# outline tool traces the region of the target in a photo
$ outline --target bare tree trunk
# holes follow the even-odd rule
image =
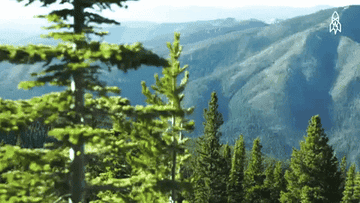
[[[71,165],[72,178],[71,198],[69,202],[79,203],[79,202],[83,203],[85,200],[85,172],[84,149],[84,142],[81,135],[77,144],[72,146],[72,148],[74,155],[74,159]],[[71,88],[73,92],[75,99],[75,111],[79,114],[75,122],[79,124],[84,122],[83,116],[84,100],[83,77],[83,73],[80,69],[76,75],[72,75],[72,81]],[[84,24],[84,9],[81,5],[80,0],[75,0],[73,4],[74,6],[74,32],[79,35],[82,31],[82,28]],[[82,44],[76,41],[76,49],[82,49]]]

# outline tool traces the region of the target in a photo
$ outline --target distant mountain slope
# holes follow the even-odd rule
[[[182,39],[181,43],[185,46],[185,45],[199,42],[207,39],[211,39],[231,32],[244,30],[254,28],[267,26],[267,24],[263,22],[254,19],[250,20],[242,21],[238,22],[233,18],[224,19],[215,21],[201,22],[197,21],[192,24],[188,24],[176,30],[182,34]],[[163,34],[149,40],[143,42],[146,46],[150,47],[154,47],[156,50],[160,50],[164,48],[163,43],[165,41],[170,41],[173,37],[173,32],[169,33]]]
[[[189,83],[185,90],[184,107],[196,106],[195,111],[189,118],[195,120],[195,132],[185,136],[196,137],[202,134],[203,109],[208,107],[211,91],[217,91],[220,112],[223,114],[225,123],[221,128],[223,136],[221,140],[233,144],[240,134],[244,135],[246,147],[250,149],[255,138],[259,136],[263,145],[263,152],[278,158],[290,158],[292,147],[299,148],[299,142],[306,133],[307,122],[313,115],[320,114],[323,126],[339,158],[346,154],[349,161],[359,164],[357,158],[360,154],[358,147],[360,114],[359,76],[358,66],[359,62],[360,6],[351,6],[324,10],[311,14],[281,21],[274,24],[267,24],[258,20],[238,21],[231,18],[202,22],[151,24],[138,35],[145,47],[164,57],[168,57],[169,53],[165,42],[173,42],[173,31],[181,32],[180,43],[184,48],[179,60],[182,67],[188,63],[190,75]],[[161,68],[145,67],[137,71],[130,71],[126,74],[116,70],[110,73],[101,69],[100,79],[107,82],[108,86],[117,86],[122,89],[122,96],[128,97],[132,104],[144,104],[145,98],[141,93],[140,81],[145,81],[148,87],[155,83],[154,74],[161,74]],[[28,65],[13,65],[6,63],[0,63],[0,85],[5,88],[0,90],[0,96],[7,99],[24,99],[59,90],[52,87],[38,88],[28,91],[16,90],[17,82],[30,79],[29,72],[40,71],[42,64]],[[334,11],[338,11],[343,30],[335,35],[329,32],[329,25]],[[126,39],[125,29],[111,30],[111,35],[104,39],[116,43]],[[137,29],[127,30],[128,34]]]
[[[281,158],[280,151],[288,151],[290,145],[299,148],[299,142],[306,133],[307,122],[313,115],[320,114],[324,128],[329,136],[335,140],[345,140],[344,137],[358,137],[358,129],[356,125],[359,121],[359,113],[351,109],[360,108],[358,104],[359,90],[360,86],[357,81],[359,76],[358,65],[360,61],[357,53],[359,48],[356,36],[350,31],[338,33],[335,37],[334,33],[329,33],[329,25],[333,11],[338,11],[342,25],[355,32],[359,31],[358,26],[354,24],[360,16],[356,17],[355,13],[359,13],[359,6],[353,6],[347,9],[339,8],[320,11],[314,14],[286,20],[278,24],[250,30],[235,32],[198,43],[184,52],[182,64],[190,64],[189,68],[191,80],[185,93],[184,106],[189,106],[195,103],[196,107],[193,118],[197,121],[202,119],[202,109],[206,107],[206,102],[209,98],[210,92],[214,90],[223,95],[218,100],[227,121],[222,127],[224,140],[233,144],[233,138],[241,134],[251,137],[248,143],[251,147],[251,140],[260,135],[264,144],[264,151]],[[359,154],[358,148],[352,148],[350,160],[354,162]],[[338,154],[344,154],[348,148],[336,148]],[[200,134],[201,127],[199,131],[193,134]],[[289,154],[285,157],[290,158]]]

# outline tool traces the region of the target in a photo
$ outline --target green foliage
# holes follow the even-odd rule
[[[298,201],[311,202],[341,202],[341,191],[338,190],[341,183],[341,174],[338,170],[338,163],[336,158],[333,153],[333,149],[327,144],[328,140],[323,128],[321,126],[321,121],[318,114],[310,119],[307,131],[307,137],[305,137],[305,142],[301,141],[300,146],[300,151],[293,149],[293,152],[290,166],[292,170],[286,171],[285,176],[288,183],[287,188],[288,191],[284,193],[282,192],[280,200],[282,202],[294,202]]]
[[[179,183],[179,191],[174,191],[174,196],[172,199],[180,198],[182,190],[186,190],[188,192],[192,190],[190,182],[186,181],[184,183],[183,175],[179,170],[190,157],[189,151],[185,151],[185,145],[189,138],[184,139],[181,133],[181,130],[185,130],[189,132],[194,130],[194,122],[185,120],[185,115],[189,115],[193,113],[194,107],[186,109],[182,108],[180,104],[185,95],[182,93],[188,81],[189,76],[189,72],[184,70],[189,66],[186,65],[182,68],[180,68],[180,64],[178,60],[181,54],[182,46],[179,46],[180,38],[180,34],[175,32],[173,45],[167,42],[167,46],[170,52],[169,66],[162,69],[163,77],[159,79],[158,74],[154,75],[157,84],[150,87],[155,90],[155,94],[151,94],[144,81],[142,83],[142,93],[147,97],[146,102],[152,105],[163,107],[168,105],[172,107],[181,114],[177,115],[173,115],[170,117],[160,116],[161,120],[156,122],[161,123],[163,127],[162,130],[166,132],[162,134],[162,138],[167,144],[171,145],[167,152],[171,152],[172,160],[165,160],[166,163],[173,162],[167,167],[172,169],[171,173],[173,181],[177,182],[173,179],[180,179]],[[185,75],[179,86],[177,86],[177,77],[185,71]],[[160,99],[159,94],[166,96],[168,102],[166,103]],[[169,127],[169,121],[171,121],[171,125]],[[178,170],[179,174],[175,174]],[[151,125],[154,126],[155,122]],[[168,190],[171,187],[167,187]]]
[[[347,165],[346,156],[344,156],[341,161],[340,166],[341,179],[341,183],[339,187],[339,190],[343,193],[345,189],[346,182],[347,170]]]
[[[8,172],[2,173],[2,177],[5,181],[5,184],[0,184],[0,188],[1,194],[0,198],[1,202],[53,202],[60,196],[66,194],[68,185],[63,183],[68,179],[68,173],[65,172],[65,166],[70,166],[64,154],[64,150],[56,150],[52,151],[40,149],[33,150],[27,149],[22,149],[17,146],[12,146],[6,145],[0,148],[0,156],[2,160],[2,164],[0,168],[0,172],[6,171]],[[8,171],[9,168],[13,168],[13,170]],[[62,156],[58,157],[60,153]]]
[[[236,141],[234,149],[234,151],[232,159],[231,169],[229,177],[229,181],[227,191],[228,189],[228,202],[231,203],[242,202],[244,194],[245,194],[243,189],[244,171],[246,158],[245,153],[246,152],[245,147],[243,135],[240,135],[240,138]]]
[[[269,187],[272,188],[271,197],[272,202],[280,202],[279,200],[281,191],[285,191],[286,189],[286,182],[282,168],[282,162],[278,161],[276,164],[274,171],[274,178],[273,187]]]
[[[354,191],[353,198],[354,199],[358,201],[360,201],[360,174],[358,171],[356,174],[354,183],[355,183],[354,187]]]
[[[226,163],[226,167],[230,172],[231,168],[231,157],[232,159],[231,153],[231,149],[229,145],[228,144],[224,144],[226,145],[223,145],[223,151],[222,155],[226,161],[227,165]]]
[[[249,162],[248,167],[245,171],[244,184],[243,182],[245,193],[245,202],[260,202],[264,200],[264,199],[268,199],[270,198],[270,194],[268,189],[264,186],[264,181],[266,177],[264,173],[263,156],[262,156],[260,140],[258,137],[257,139],[255,139],[253,144],[251,160]]]
[[[121,0],[103,0],[91,2],[77,1],[72,2],[74,10],[65,9],[54,11],[46,16],[40,16],[58,24],[49,28],[73,27],[75,32],[50,33],[48,37],[58,38],[71,43],[56,46],[30,45],[23,47],[17,47],[6,45],[0,46],[0,61],[8,61],[15,64],[22,63],[31,64],[44,61],[49,65],[53,58],[61,59],[65,64],[51,66],[40,73],[32,73],[32,77],[55,72],[52,76],[38,77],[36,81],[21,82],[18,88],[29,89],[49,83],[53,85],[71,87],[72,90],[57,93],[53,93],[23,101],[9,101],[0,99],[0,131],[21,131],[38,118],[43,118],[44,124],[52,126],[49,135],[62,142],[52,150],[36,152],[31,149],[24,150],[18,147],[8,146],[1,148],[2,176],[0,195],[2,202],[57,202],[69,197],[75,202],[85,202],[85,197],[91,202],[146,202],[164,202],[167,198],[166,191],[173,188],[187,188],[190,184],[168,181],[169,169],[169,151],[178,151],[180,163],[188,157],[182,146],[186,139],[175,143],[171,140],[174,133],[164,133],[164,129],[168,128],[168,124],[163,121],[170,117],[180,118],[193,109],[183,110],[178,107],[183,95],[176,95],[184,88],[188,75],[179,88],[174,89],[176,94],[167,94],[174,102],[170,105],[130,106],[129,101],[120,97],[107,97],[106,92],[121,93],[117,87],[108,87],[93,76],[99,67],[90,64],[98,59],[109,66],[114,65],[125,72],[129,69],[136,69],[142,65],[157,66],[169,66],[169,62],[144,49],[141,43],[130,45],[120,45],[85,41],[84,33],[93,33],[92,27],[84,26],[85,16],[90,17],[88,22],[105,23],[116,23],[100,16],[83,11],[94,4],[110,6],[111,2],[120,5]],[[111,116],[112,129],[99,129],[93,122],[95,116]],[[171,53],[179,55],[179,34],[175,34],[175,44],[174,48],[168,43]],[[85,179],[85,166],[95,155],[104,158],[91,163],[106,167],[96,168],[88,165]],[[173,128],[174,132],[191,129],[194,123],[190,122],[179,127],[180,121]],[[64,24],[62,20],[70,14],[74,17],[74,25]],[[84,94],[85,89],[98,92],[101,98],[93,99],[92,94]],[[68,153],[70,146],[75,152],[75,160],[69,160]],[[93,151],[87,155],[83,148],[84,144]],[[55,2],[43,0],[44,6]],[[183,69],[170,69],[181,73]],[[179,63],[173,62],[171,66],[176,67]],[[98,198],[90,200],[96,193]],[[161,116],[162,121],[155,120]],[[22,140],[18,139],[20,146]]]
[[[222,156],[225,161],[226,164],[223,167],[223,171],[224,169],[225,176],[223,181],[225,182],[226,186],[226,194],[227,198],[229,196],[228,185],[230,177],[231,165],[231,150],[229,145],[228,144],[224,144],[223,147]]]
[[[175,191],[179,201],[185,199],[190,202],[339,202],[343,191],[343,202],[358,202],[360,198],[360,174],[355,174],[355,166],[350,167],[345,184],[346,160],[344,156],[339,172],[332,148],[327,145],[328,139],[324,133],[318,115],[312,118],[308,128],[308,137],[301,144],[301,151],[294,150],[290,168],[284,175],[285,162],[276,162],[270,157],[263,157],[259,138],[254,141],[251,153],[245,150],[243,136],[236,142],[231,160],[231,148],[227,145],[222,146],[219,141],[222,135],[219,131],[220,126],[224,123],[222,115],[217,110],[218,106],[216,93],[212,92],[209,108],[204,110],[204,135],[190,143],[188,138],[184,139],[181,131],[193,131],[195,122],[185,120],[185,115],[191,114],[195,108],[184,109],[180,104],[184,97],[183,91],[189,79],[189,71],[185,72],[185,77],[177,87],[177,76],[185,71],[187,66],[180,68],[179,58],[182,50],[179,33],[175,33],[174,43],[167,43],[171,58],[166,60],[147,50],[138,42],[131,45],[121,45],[95,42],[86,40],[85,34],[92,33],[99,36],[107,35],[107,32],[95,32],[88,23],[119,23],[89,12],[84,12],[84,8],[91,8],[95,4],[103,9],[109,8],[114,3],[121,7],[126,0],[99,0],[95,1],[62,1],[61,4],[70,3],[75,8],[52,11],[49,15],[35,16],[57,23],[44,29],[74,28],[74,32],[63,32],[51,33],[42,37],[60,39],[67,43],[55,46],[33,45],[22,46],[0,45],[0,60],[16,64],[32,64],[45,61],[48,68],[39,73],[31,73],[37,80],[21,82],[18,87],[26,90],[49,83],[53,85],[70,87],[74,90],[48,94],[26,100],[13,101],[0,99],[0,131],[8,136],[13,136],[17,146],[8,145],[2,141],[0,149],[0,202],[66,202],[70,196],[75,202],[167,202],[171,191]],[[116,65],[118,69],[126,72],[131,69],[137,70],[141,65],[156,66],[163,66],[163,78],[155,77],[156,85],[151,86],[155,93],[151,94],[144,81],[141,84],[148,106],[131,106],[129,99],[118,97],[107,97],[107,92],[120,93],[120,89],[116,87],[106,87],[104,82],[99,81],[94,75],[100,67],[91,64],[98,59],[109,67]],[[41,132],[59,141],[34,150],[43,141],[29,137],[40,129],[32,126],[37,121],[50,129]],[[62,60],[63,64],[48,66],[55,57]],[[75,149],[75,160],[69,160],[69,148]],[[84,94],[85,89],[98,93],[98,98],[94,99],[92,94]],[[74,16],[74,24],[64,23],[68,16]],[[46,6],[57,2],[53,0],[40,0]],[[256,130],[252,124],[242,123],[250,130]],[[81,150],[84,143],[88,150]],[[29,0],[27,6],[36,0]],[[161,100],[165,96],[168,102]]]
[[[352,164],[350,167],[348,173],[347,171],[347,176],[345,185],[345,189],[343,193],[342,202],[343,203],[348,203],[355,202],[354,195],[355,177],[355,164]],[[359,202],[359,200],[356,201]]]
[[[199,155],[197,158],[197,164],[194,170],[193,178],[195,198],[194,202],[227,202],[226,187],[226,182],[223,181],[229,175],[226,170],[223,170],[223,166],[227,166],[227,163],[220,151],[221,145],[219,141],[221,134],[218,130],[223,123],[223,119],[222,115],[218,111],[217,97],[215,92],[212,92],[211,97],[209,104],[209,108],[204,110],[204,117],[206,122],[203,123],[204,127],[204,136],[199,138],[199,142],[197,143],[199,147],[198,151]]]

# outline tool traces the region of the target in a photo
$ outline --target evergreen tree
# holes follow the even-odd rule
[[[265,171],[265,175],[266,177],[264,181],[263,187],[263,191],[265,191],[269,192],[267,200],[263,199],[262,200],[262,201],[267,202],[265,201],[272,202],[276,202],[276,195],[274,198],[274,185],[275,181],[274,172],[275,166],[274,162],[270,162],[272,163],[269,163]]]
[[[212,92],[211,97],[209,104],[209,109],[204,109],[204,117],[206,121],[203,123],[204,127],[204,137],[199,139],[198,145],[199,143],[200,150],[198,151],[199,155],[197,162],[197,167],[195,168],[194,177],[195,202],[210,202],[219,203],[226,202],[226,184],[223,179],[225,175],[224,166],[226,163],[220,153],[221,145],[219,142],[221,135],[219,131],[220,126],[223,124],[223,118],[220,112],[218,112],[217,96],[215,92]]]
[[[229,179],[228,188],[228,202],[231,203],[240,203],[243,201],[244,193],[242,183],[243,185],[244,177],[244,171],[246,158],[245,153],[246,153],[243,135],[240,135],[240,138],[236,141],[233,154],[231,168]]]
[[[225,176],[223,180],[223,182],[225,182],[227,187],[226,188],[226,195],[228,198],[229,194],[228,187],[229,179],[231,168],[231,149],[229,145],[228,146],[228,142],[227,144],[223,145],[223,155],[222,153],[223,158],[225,161],[224,172]]]
[[[339,190],[343,193],[345,189],[346,180],[347,174],[347,163],[346,156],[344,156],[341,161],[340,167],[341,177],[341,183],[339,187]]]
[[[271,198],[273,201],[274,202],[280,202],[280,199],[279,201],[281,191],[285,191],[286,189],[286,181],[284,177],[284,174],[282,168],[282,163],[279,161],[278,161],[275,167],[274,172],[274,178],[273,189],[271,194]]]
[[[265,173],[266,177],[264,181],[264,185],[267,187],[271,187],[274,183],[274,171],[275,167],[273,162],[269,164],[265,171]]]
[[[177,77],[189,66],[185,65],[182,69],[178,60],[182,50],[182,46],[179,46],[180,34],[175,32],[175,40],[173,46],[169,43],[167,43],[170,53],[171,58],[169,59],[170,66],[163,69],[163,73],[164,77],[159,80],[158,75],[155,75],[156,85],[150,86],[157,92],[153,95],[151,94],[144,81],[142,83],[143,93],[147,98],[146,102],[153,105],[165,106],[168,105],[173,107],[177,111],[181,113],[181,116],[174,115],[170,117],[161,116],[162,122],[166,125],[170,119],[171,121],[171,126],[166,127],[174,132],[172,133],[167,133],[169,138],[164,140],[172,146],[171,175],[173,181],[175,181],[175,176],[182,181],[184,181],[183,175],[180,171],[186,161],[190,156],[188,150],[185,150],[185,143],[190,139],[188,138],[184,139],[180,130],[185,130],[190,131],[194,129],[194,121],[186,122],[185,113],[189,115],[193,112],[194,108],[183,109],[180,104],[184,97],[183,92],[189,77],[189,72],[185,71],[185,77],[181,82],[180,86],[177,86]],[[171,199],[178,202],[182,202],[183,198],[180,192],[183,192],[179,189],[173,188],[172,192]],[[168,100],[167,104],[161,100],[158,93],[165,95]],[[179,135],[176,133],[180,132]]]
[[[352,164],[350,167],[348,172],[347,173],[346,183],[345,186],[345,191],[343,192],[342,203],[346,203],[359,202],[359,200],[354,199],[354,195],[355,179],[355,164]]]
[[[293,149],[293,152],[290,166],[290,170],[286,171],[285,176],[288,183],[287,186],[287,192],[281,192],[281,196],[280,201],[283,202],[331,202],[341,202],[341,191],[338,190],[341,183],[341,174],[338,170],[338,163],[336,157],[334,156],[332,147],[327,144],[328,139],[322,127],[319,115],[315,115],[310,119],[307,131],[307,137],[305,137],[305,142],[301,141],[300,146],[300,150]]]
[[[356,201],[360,201],[360,173],[358,172],[356,172],[354,184],[354,192],[353,199],[358,200]]]
[[[205,143],[206,141],[204,136],[199,136],[197,142],[197,152],[199,155],[195,157],[194,171],[193,172],[191,180],[193,184],[194,189],[193,196],[191,200],[191,202],[198,203],[207,203],[210,201],[209,198],[209,193],[210,189],[209,188],[207,184],[206,186],[206,177],[207,179],[205,172],[207,169],[206,163],[203,163],[205,158],[206,155],[207,157],[207,151],[205,153],[201,152],[207,149]]]
[[[270,198],[270,193],[268,189],[264,187],[264,181],[266,177],[264,173],[263,156],[261,152],[262,145],[260,143],[260,139],[258,138],[254,140],[253,145],[251,159],[249,162],[248,167],[245,171],[244,187],[245,193],[245,202],[266,202],[268,201],[266,200]]]
[[[142,65],[169,67],[169,62],[144,49],[140,42],[132,45],[121,45],[93,42],[88,43],[85,39],[84,33],[94,33],[101,36],[107,33],[95,33],[92,26],[87,26],[88,22],[120,24],[115,21],[104,18],[96,14],[83,11],[87,8],[92,8],[93,4],[105,9],[115,2],[120,8],[125,0],[109,0],[87,1],[73,0],[60,2],[73,4],[74,10],[66,9],[54,11],[45,16],[37,16],[59,24],[48,28],[74,28],[74,32],[50,33],[47,37],[59,38],[70,43],[56,46],[30,45],[23,47],[16,47],[8,45],[0,46],[0,61],[29,64],[46,61],[45,66],[49,65],[52,59],[56,57],[66,64],[53,65],[39,75],[55,72],[52,76],[39,77],[36,81],[27,81],[19,84],[19,88],[30,89],[36,86],[42,86],[48,82],[53,85],[72,87],[63,92],[53,93],[23,101],[0,100],[0,131],[17,131],[42,116],[45,124],[54,123],[63,118],[62,122],[56,123],[49,134],[62,142],[52,150],[34,150],[22,149],[17,146],[5,146],[0,149],[1,172],[15,165],[20,165],[19,170],[15,170],[2,175],[7,180],[7,184],[0,184],[1,202],[57,202],[64,198],[69,197],[75,202],[84,202],[87,192],[93,192],[106,190],[117,191],[113,196],[102,196],[102,201],[111,202],[163,202],[167,189],[181,186],[181,184],[164,179],[169,175],[168,170],[168,151],[178,147],[178,145],[167,142],[172,136],[157,132],[167,127],[161,123],[154,121],[158,116],[171,117],[181,117],[185,113],[171,106],[162,106],[156,105],[131,107],[129,100],[119,97],[106,97],[107,92],[120,93],[118,87],[107,87],[94,76],[99,67],[90,64],[98,59],[108,65],[115,65],[125,72],[130,69],[136,69]],[[85,164],[86,156],[84,148],[85,143],[96,153],[106,154],[114,160],[122,159],[125,152],[126,161],[131,164],[131,176],[126,178],[118,179],[108,173],[106,180],[101,180],[101,176],[91,180],[85,180]],[[85,120],[88,116],[95,117],[97,113],[110,115],[113,122],[113,130],[109,130],[90,127]],[[101,98],[92,100],[92,94],[84,94],[85,90],[97,92]],[[65,24],[61,19],[66,19],[69,15],[74,17],[74,24]],[[52,0],[41,0],[46,6],[57,2]],[[68,152],[71,147],[74,153],[73,159],[69,161]],[[31,4],[35,0],[30,0],[27,5]],[[181,130],[185,129],[189,126],[183,126]],[[88,20],[85,26],[85,16]],[[32,76],[38,76],[36,72]]]
[[[187,148],[189,151],[191,155],[190,159],[188,159],[184,165],[183,172],[185,180],[193,183],[192,179],[194,175],[194,169],[196,168],[197,158],[198,156],[196,152],[197,148],[197,142],[198,138],[190,138],[190,139],[186,144]],[[189,202],[193,202],[195,201],[194,190],[190,190],[192,191],[186,191],[182,194],[186,201]]]
[[[226,168],[230,173],[231,167],[231,149],[229,145],[228,146],[228,142],[227,144],[223,145],[223,151],[222,155],[226,162]]]

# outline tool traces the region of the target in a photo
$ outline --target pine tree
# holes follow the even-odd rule
[[[226,193],[227,199],[229,195],[228,186],[229,180],[231,168],[231,149],[229,145],[228,146],[228,142],[227,144],[223,145],[223,151],[222,155],[225,162],[224,171],[225,176],[223,180],[226,184]]]
[[[347,171],[347,176],[346,180],[345,189],[343,193],[342,202],[342,203],[346,203],[359,202],[359,200],[354,199],[354,195],[355,179],[355,164],[352,164],[350,167],[348,173]]]
[[[223,151],[222,155],[226,162],[226,167],[229,172],[230,172],[231,168],[231,149],[229,145],[228,146],[228,142],[227,144],[223,145]]]
[[[231,168],[228,186],[228,202],[231,203],[235,203],[239,202],[240,203],[243,201],[244,197],[243,186],[242,186],[244,179],[244,171],[246,158],[245,153],[246,153],[243,135],[240,135],[240,138],[236,141],[233,154]]]
[[[205,172],[207,169],[207,163],[204,163],[205,156],[207,156],[207,152],[203,153],[206,149],[205,144],[206,140],[204,136],[199,136],[197,142],[197,153],[199,154],[195,159],[194,169],[191,180],[193,184],[194,189],[192,202],[197,203],[208,203],[209,201],[209,193],[210,189],[209,188],[206,184],[206,177],[207,179]]]
[[[275,167],[273,162],[269,164],[265,171],[266,179],[265,177],[264,184],[265,186],[270,187],[274,184],[274,171]]]
[[[193,182],[192,179],[194,175],[194,170],[196,166],[197,161],[196,161],[198,156],[196,152],[197,146],[197,142],[198,138],[190,138],[190,139],[186,144],[187,148],[189,151],[191,155],[190,159],[188,159],[184,165],[183,171],[184,177],[188,182]],[[183,196],[187,202],[194,202],[195,197],[194,194],[194,190],[190,190],[192,191],[184,191],[182,195],[184,195]]]
[[[343,193],[345,189],[346,180],[347,172],[347,163],[346,156],[344,156],[341,161],[340,167],[341,177],[341,183],[339,187],[339,191],[341,191]]]
[[[356,201],[360,201],[360,172],[356,172],[354,184],[354,190],[353,199],[358,200]]]
[[[224,164],[226,163],[221,155],[220,151],[221,147],[220,141],[221,134],[219,131],[220,126],[223,124],[223,118],[221,114],[218,110],[217,97],[215,92],[212,92],[211,97],[209,104],[209,108],[204,110],[204,117],[206,122],[203,123],[204,127],[204,137],[200,138],[198,143],[200,148],[198,152],[199,154],[194,174],[194,178],[195,202],[212,202],[217,203],[226,202],[227,199],[226,194],[226,183],[222,179],[225,174],[223,170]]]
[[[275,181],[274,172],[275,166],[274,162],[270,162],[272,163],[269,163],[265,170],[265,175],[266,177],[264,181],[263,187],[263,191],[267,191],[269,194],[267,199],[262,199],[262,201],[267,202],[265,201],[272,202],[276,202],[276,197],[274,197],[274,187]]]
[[[69,196],[75,202],[84,202],[87,192],[93,192],[105,190],[117,191],[116,195],[109,197],[103,197],[101,201],[122,202],[139,201],[145,202],[149,200],[153,202],[162,201],[166,188],[173,188],[175,184],[170,181],[168,187],[164,186],[165,180],[159,180],[167,175],[167,159],[164,155],[172,146],[165,142],[166,135],[155,137],[143,135],[154,129],[161,129],[168,126],[148,128],[151,119],[155,120],[159,116],[169,117],[173,116],[180,117],[184,114],[172,106],[141,106],[133,107],[129,105],[129,100],[119,97],[106,97],[107,92],[120,93],[118,87],[105,87],[104,83],[98,81],[94,76],[99,67],[90,64],[98,59],[108,65],[115,65],[125,72],[130,69],[136,69],[142,65],[157,66],[168,66],[169,62],[144,49],[140,42],[132,45],[121,45],[93,42],[88,43],[85,39],[84,33],[94,33],[101,36],[107,33],[95,33],[92,26],[85,26],[85,16],[89,22],[120,24],[115,21],[104,18],[96,14],[84,12],[84,8],[91,8],[95,4],[105,9],[115,2],[120,8],[125,0],[111,0],[87,1],[76,0],[72,2],[64,1],[60,3],[71,3],[74,9],[65,9],[54,11],[48,15],[37,16],[59,24],[48,28],[74,28],[74,32],[50,33],[47,37],[59,38],[70,43],[56,46],[30,45],[23,47],[16,47],[8,45],[0,46],[0,61],[6,61],[17,64],[21,63],[28,64],[45,61],[45,66],[49,65],[52,59],[56,57],[66,64],[53,65],[39,75],[56,72],[53,76],[38,77],[36,81],[27,81],[19,84],[19,88],[30,89],[36,86],[42,86],[48,82],[53,85],[72,87],[64,92],[49,94],[23,101],[0,100],[0,130],[5,131],[17,131],[38,118],[42,117],[46,118],[44,124],[54,123],[63,118],[63,122],[58,122],[48,134],[63,142],[54,150],[34,149],[36,150],[22,149],[18,146],[5,146],[1,148],[0,157],[2,163],[0,172],[15,165],[21,165],[20,169],[3,174],[3,178],[7,179],[8,184],[0,184],[1,202],[56,202]],[[121,159],[118,152],[126,153],[127,162],[132,163],[132,177],[120,179],[109,177],[105,182],[97,178],[85,181],[85,155],[84,144],[94,148],[94,153],[100,152],[116,159]],[[89,114],[93,116],[97,113],[111,115],[114,129],[110,130],[89,127],[85,120]],[[92,99],[92,94],[84,94],[84,90],[97,91],[101,99]],[[62,21],[69,15],[74,17],[74,25],[66,24]],[[69,161],[68,152],[70,147],[74,152],[74,159]],[[57,2],[52,0],[40,0],[46,6]],[[28,5],[35,1],[29,0]],[[124,117],[133,117],[130,120]],[[38,76],[36,72],[32,76]]]
[[[307,131],[307,137],[305,137],[305,142],[301,141],[299,151],[293,148],[293,152],[290,166],[290,170],[286,171],[285,176],[288,183],[287,186],[287,192],[281,192],[281,196],[280,201],[283,202],[331,202],[341,202],[341,191],[338,190],[341,183],[341,174],[338,170],[338,163],[336,157],[334,156],[332,147],[327,144],[328,139],[322,127],[319,115],[315,115],[310,119]]]
[[[189,77],[189,72],[185,71],[185,77],[181,82],[180,86],[177,86],[177,77],[189,66],[185,65],[182,69],[178,60],[182,50],[182,46],[179,46],[180,34],[175,32],[175,40],[173,46],[169,43],[167,43],[170,53],[170,66],[163,69],[163,73],[164,77],[159,80],[158,75],[155,75],[156,85],[150,86],[157,92],[153,95],[152,95],[144,82],[142,81],[143,93],[147,98],[146,102],[153,105],[165,106],[168,105],[172,106],[175,110],[181,113],[181,116],[161,117],[163,123],[167,124],[170,119],[171,121],[171,126],[166,127],[174,132],[169,134],[167,139],[163,137],[167,143],[172,145],[171,176],[174,182],[175,178],[184,181],[183,175],[180,171],[184,164],[190,157],[188,150],[185,150],[185,145],[189,138],[184,139],[180,130],[185,130],[190,131],[194,129],[194,121],[188,122],[185,118],[185,114],[189,115],[193,112],[194,108],[183,109],[180,104],[184,97],[183,92]],[[181,195],[182,189],[178,188],[173,188],[171,198],[173,200],[179,202],[183,201],[183,196]],[[161,100],[158,93],[165,95],[168,100],[167,104]]]
[[[264,200],[270,198],[270,193],[268,189],[264,187],[264,181],[266,177],[264,173],[263,156],[261,150],[262,146],[260,143],[260,139],[258,138],[254,140],[253,144],[251,160],[249,162],[248,167],[245,171],[244,184],[245,198],[245,202],[268,202]]]
[[[271,194],[271,198],[273,201],[274,202],[280,202],[280,199],[279,201],[281,191],[285,191],[286,189],[286,181],[284,177],[284,174],[282,170],[282,164],[279,160],[276,164],[274,171],[274,181],[273,186],[274,186]]]

